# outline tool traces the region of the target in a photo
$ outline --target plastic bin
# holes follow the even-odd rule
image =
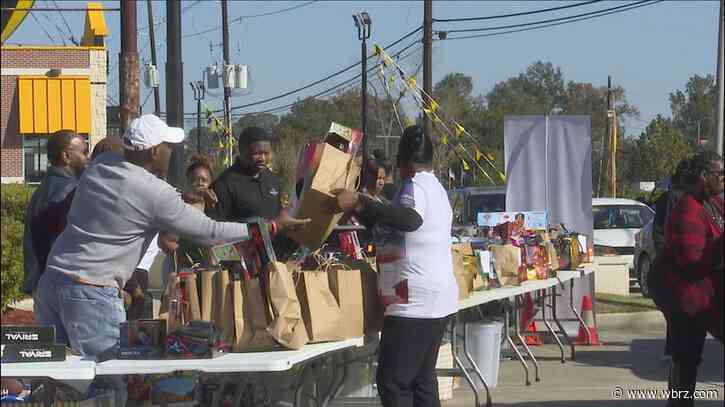
[[[496,387],[498,379],[503,322],[494,321],[494,322],[468,323],[468,330],[466,338],[471,356],[479,368],[489,388],[492,389]]]

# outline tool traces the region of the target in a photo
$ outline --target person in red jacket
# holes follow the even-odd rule
[[[665,229],[665,247],[657,262],[663,273],[663,277],[655,290],[655,294],[671,326],[672,365],[669,388],[684,395],[687,390],[691,396],[695,391],[698,366],[701,360],[706,334],[710,333],[722,343],[723,316],[722,312],[723,302],[722,258],[723,246],[723,161],[721,156],[712,151],[703,151],[693,157],[684,176],[685,192],[670,213]],[[693,406],[694,398],[671,397],[667,406]]]

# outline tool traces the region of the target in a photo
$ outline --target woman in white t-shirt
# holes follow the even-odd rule
[[[356,213],[363,223],[373,227],[381,295],[385,306],[385,320],[381,338],[377,382],[383,407],[440,407],[435,366],[440,345],[450,316],[457,311],[458,288],[453,274],[450,241],[452,222],[452,211],[445,190],[432,172],[433,146],[429,137],[417,125],[406,128],[400,141],[397,159],[402,184],[391,204],[385,204],[353,191],[337,191],[338,210]]]

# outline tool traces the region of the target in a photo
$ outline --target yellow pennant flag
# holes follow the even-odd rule
[[[464,171],[470,171],[470,168],[467,162],[467,161],[462,159],[462,162]]]
[[[476,149],[475,154],[476,161],[478,161],[482,158],[482,154],[479,149]]]
[[[221,140],[220,140],[217,145],[217,148],[221,150],[222,149],[224,149],[224,145]]]
[[[436,112],[438,110],[439,106],[437,102],[435,100],[431,99],[430,102],[430,109],[432,112]]]
[[[446,145],[448,144],[448,137],[445,135],[444,134],[441,138],[441,144]]]
[[[415,77],[410,77],[406,82],[407,86],[412,89],[414,89],[417,87],[417,83]]]
[[[465,131],[465,128],[457,122],[454,122],[456,136],[461,137]]]
[[[374,55],[380,55],[382,53],[382,49],[376,44],[374,44]]]

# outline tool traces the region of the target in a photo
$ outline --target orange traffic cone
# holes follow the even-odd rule
[[[597,328],[594,323],[594,319],[592,302],[589,296],[585,295],[582,300],[582,305],[581,309],[582,317],[590,334],[589,342],[587,339],[586,331],[584,326],[580,326],[577,338],[575,342],[576,345],[581,345],[598,346],[602,345],[598,338]]]
[[[526,293],[524,299],[524,308],[521,310],[520,319],[521,324],[520,329],[524,331],[524,337],[526,345],[536,346],[544,344],[542,338],[538,335],[534,318],[535,316],[533,302],[533,300],[530,293]],[[530,323],[526,323],[530,321]]]

